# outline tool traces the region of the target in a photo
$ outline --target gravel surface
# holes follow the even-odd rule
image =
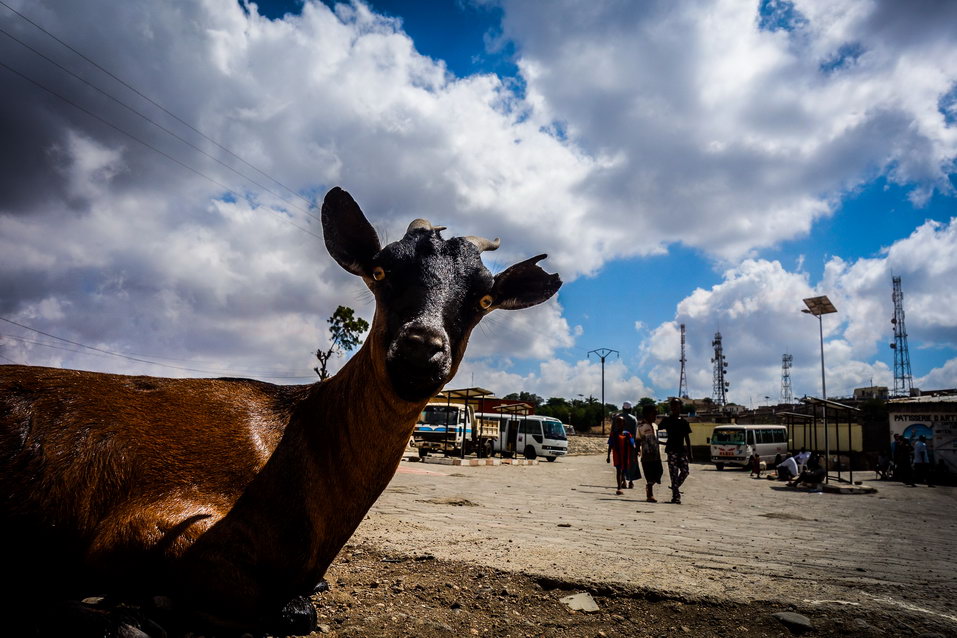
[[[772,613],[797,610],[813,620],[818,635],[915,635],[928,631],[957,636],[957,584],[953,558],[957,553],[957,493],[954,488],[908,488],[899,484],[866,480],[864,485],[877,486],[877,494],[854,495],[800,492],[737,470],[718,472],[711,465],[695,464],[684,489],[683,506],[644,502],[644,489],[627,490],[625,496],[614,495],[613,472],[602,455],[591,454],[530,466],[463,467],[405,462],[352,540],[356,547],[401,559],[442,585],[459,581],[461,570],[482,570],[505,578],[526,579],[530,597],[544,583],[540,612],[554,624],[570,612],[548,613],[554,592],[587,591],[599,596],[602,609],[616,608],[610,601],[628,600],[632,614],[645,614],[650,608],[680,603],[692,635],[740,634],[755,623],[769,633],[784,626]],[[620,635],[606,618],[587,622],[582,635]],[[580,635],[544,625],[495,635]],[[647,626],[647,635],[667,635],[657,624]],[[462,601],[474,599],[472,588]],[[415,561],[424,556],[437,560]]]
[[[491,636],[497,637],[728,636],[742,637],[957,636],[957,506],[957,487],[909,488],[897,483],[864,480],[879,491],[873,494],[839,494],[802,492],[734,470],[719,472],[709,465],[693,464],[681,505],[669,505],[663,485],[656,489],[661,502],[645,503],[643,483],[616,497],[612,468],[606,464],[601,437],[572,437],[570,455],[555,462],[529,465],[457,466],[434,462],[402,462],[392,481],[326,575],[330,589],[314,597],[321,626],[311,635],[380,638]],[[168,638],[202,634],[178,631]]]

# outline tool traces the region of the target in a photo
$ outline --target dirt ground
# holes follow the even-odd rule
[[[588,454],[601,444],[576,446],[581,454],[531,466],[465,466],[403,462],[392,482],[327,574],[330,590],[316,596],[321,636],[394,636],[786,636],[800,634],[772,615],[783,611],[801,614],[810,622],[809,636],[957,636],[957,513],[955,488],[909,488],[858,474],[854,478],[878,489],[877,494],[853,495],[802,492],[735,470],[716,471],[713,466],[693,463],[681,505],[667,504],[667,475],[656,491],[662,502],[645,503],[643,488],[614,495],[613,475],[602,454]],[[571,610],[560,599],[584,591],[592,596],[599,610],[589,613]]]

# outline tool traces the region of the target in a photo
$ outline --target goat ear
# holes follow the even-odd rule
[[[336,186],[326,194],[321,211],[321,218],[325,244],[331,256],[346,270],[358,276],[368,276],[368,268],[372,258],[380,249],[380,243],[376,233],[350,194]]]
[[[497,308],[510,309],[521,309],[536,305],[545,301],[555,294],[562,284],[559,274],[548,274],[536,264],[548,255],[543,254],[513,265],[495,277],[492,291],[493,303]]]

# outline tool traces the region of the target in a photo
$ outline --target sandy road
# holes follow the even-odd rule
[[[748,478],[748,472],[733,470],[719,472],[709,465],[693,465],[681,506],[667,504],[668,490],[658,487],[659,504],[645,503],[643,483],[621,496],[614,495],[613,472],[601,456],[568,457],[534,466],[463,467],[405,462],[354,537],[352,543],[367,544],[395,554],[423,554],[557,579],[643,588],[669,596],[742,601],[758,600],[856,606],[861,610],[900,607],[957,623],[957,488],[909,488],[896,483],[870,481],[871,473],[856,476],[880,491],[873,495],[844,495],[793,491],[776,482]]]

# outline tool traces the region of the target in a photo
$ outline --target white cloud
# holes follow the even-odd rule
[[[881,175],[909,187],[916,202],[952,188],[946,178],[957,155],[957,127],[947,125],[937,101],[957,83],[954,3],[942,3],[927,11],[906,11],[893,2],[796,2],[804,21],[794,30],[759,30],[755,3],[715,0],[695,4],[641,3],[505,2],[504,34],[515,41],[527,94],[518,97],[493,74],[458,78],[419,52],[395,20],[377,15],[364,6],[306,2],[301,15],[270,21],[230,0],[184,3],[20,0],[16,7],[283,183],[312,197],[339,183],[352,192],[384,238],[397,239],[412,218],[424,216],[456,233],[502,237],[502,249],[488,257],[495,271],[542,251],[550,254],[546,267],[570,280],[621,256],[661,254],[669,243],[682,241],[733,263],[719,286],[693,291],[677,308],[675,320],[688,325],[689,386],[696,395],[710,393],[710,339],[721,329],[729,356],[732,397],[767,395],[782,352],[795,354],[795,391],[814,392],[817,336],[813,320],[799,313],[801,298],[822,291],[834,295],[842,313],[825,321],[836,385],[887,378],[878,313],[889,318],[889,271],[904,276],[909,327],[935,344],[956,344],[953,288],[956,224],[926,225],[873,260],[830,262],[825,280],[813,290],[805,274],[756,256],[759,249],[807,233],[816,219],[831,214],[846,192]],[[372,308],[362,285],[327,259],[307,203],[57,48],[69,65],[271,191],[244,179],[4,39],[0,43],[2,59],[139,139],[128,137],[10,74],[0,74],[0,133],[0,312],[40,328],[105,349],[192,359],[213,370],[308,374],[328,316],[342,303],[370,319]],[[584,330],[568,324],[557,301],[529,311],[496,314],[475,334],[464,370],[482,370],[503,392],[523,389],[544,395],[598,394],[596,362],[555,360]],[[4,345],[4,356],[39,363],[178,374],[134,361],[101,359],[19,341]],[[656,387],[677,387],[676,325],[654,327],[640,353]],[[621,361],[606,367],[606,395],[614,402],[652,392]],[[6,12],[2,25],[44,51],[56,45]],[[516,375],[492,365],[505,357],[543,359],[535,374]],[[213,182],[157,154],[143,142],[194,168]]]
[[[576,398],[580,395],[600,399],[602,391],[602,366],[597,360],[582,360],[567,362],[556,358],[541,363],[535,371],[525,374],[510,373],[508,362],[467,360],[450,385],[454,387],[465,387],[476,385],[492,390],[499,396],[520,391],[532,392],[545,398],[554,397]],[[638,377],[630,373],[628,366],[620,360],[608,360],[604,366],[605,402],[619,405],[625,400],[636,401],[645,396],[655,396],[654,391]]]
[[[810,287],[805,273],[787,271],[776,261],[748,260],[724,273],[723,281],[709,290],[697,289],[678,304],[676,320],[659,324],[642,345],[643,364],[656,388],[678,387],[679,323],[686,323],[689,390],[693,396],[712,396],[714,333],[721,331],[724,354],[728,361],[729,399],[746,405],[766,396],[780,399],[782,354],[793,355],[792,388],[796,395],[820,396],[820,341],[817,320],[800,312],[803,298],[827,293],[839,311],[823,317],[826,374],[829,396],[849,396],[855,387],[878,385],[893,387],[893,356],[887,345],[893,338],[892,275],[901,276],[910,349],[925,341],[950,348],[957,346],[957,320],[951,310],[957,303],[952,287],[941,282],[957,281],[957,217],[946,224],[928,222],[886,249],[880,257],[847,262],[836,257],[828,261],[825,277],[817,287]],[[954,387],[957,383],[951,362],[914,382],[927,388]]]
[[[647,244],[675,239],[731,259],[806,233],[816,219],[831,214],[846,191],[883,173],[900,184],[914,185],[913,198],[922,200],[935,190],[954,192],[947,178],[957,154],[957,129],[946,125],[937,102],[957,81],[957,46],[952,31],[940,25],[957,20],[953,3],[935,3],[921,11],[896,10],[893,2],[797,2],[796,7],[806,18],[795,31],[759,29],[756,3],[723,0],[695,3],[582,3],[571,0],[551,4],[545,13],[534,3],[506,2],[505,33],[517,42],[529,96],[539,118],[563,122],[574,142],[596,157],[611,158],[602,169],[594,171],[585,191],[596,198],[590,217],[606,227],[630,226]],[[844,44],[853,44],[862,54],[838,69],[825,68]],[[607,249],[627,253],[636,249],[610,239]]]

